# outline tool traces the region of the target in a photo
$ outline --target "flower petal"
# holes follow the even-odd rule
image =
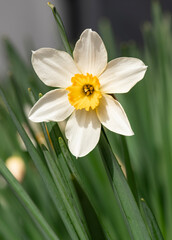
[[[29,119],[33,121],[34,122],[39,122],[58,121],[62,121],[66,119],[74,110],[74,107],[69,103],[68,98],[68,92],[65,90],[59,89],[54,90],[50,91],[38,100],[31,110],[29,114]]]
[[[113,97],[108,95],[104,95],[100,101],[100,104],[98,108],[97,109],[97,114],[100,121],[104,126],[110,130],[119,134],[129,136],[134,134],[132,130],[129,122],[124,110],[120,104],[117,100],[113,99]]]
[[[67,53],[63,51],[59,51],[55,49],[47,48],[42,48],[35,51],[33,51],[32,58],[32,64],[35,71],[38,76],[46,85],[54,87],[60,87],[65,88],[71,84],[71,79],[75,74],[80,73],[75,64],[71,56]]]
[[[144,63],[140,60],[136,58],[128,57],[121,57],[113,60],[109,62],[106,69],[103,73],[99,78],[99,79],[101,86],[101,90],[105,93],[123,93],[127,92],[139,81],[143,78],[147,68]]]
[[[83,74],[87,74],[88,73],[94,75],[92,76],[97,76],[101,74],[105,68],[107,64],[107,52],[103,42],[99,35],[95,32],[90,29],[86,29],[81,35],[75,46],[73,54],[74,58],[74,60],[80,70]]]
[[[97,117],[96,112],[92,110],[86,112],[83,108],[83,110],[79,110],[75,111],[69,119],[67,123],[65,133],[68,140],[68,142],[69,148],[72,154],[77,157],[81,157],[86,155],[95,148],[99,140],[100,135],[101,125]]]

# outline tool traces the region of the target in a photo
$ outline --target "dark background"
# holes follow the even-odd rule
[[[70,38],[75,41],[79,36],[82,31],[86,28],[91,28],[98,31],[98,24],[99,20],[103,17],[107,17],[110,21],[112,25],[115,36],[118,42],[132,40],[136,41],[138,44],[142,44],[141,27],[145,21],[151,20],[151,2],[153,1],[147,0],[66,0],[66,4],[68,7],[68,11],[70,22]],[[168,12],[172,12],[172,0],[161,0],[160,3],[163,11]]]
[[[151,0],[50,0],[56,7],[61,16],[65,26],[67,34],[69,37],[70,42],[75,43],[78,39],[82,31],[87,28],[91,28],[101,34],[101,32],[98,26],[99,22],[105,17],[110,20],[115,38],[115,42],[117,45],[123,42],[134,40],[137,45],[142,45],[142,40],[141,27],[145,21],[151,20]],[[7,67],[8,63],[4,49],[3,43],[3,39],[6,38],[10,40],[23,59],[25,61],[30,64],[31,50],[35,50],[44,47],[49,47],[59,49],[63,49],[63,48],[58,29],[51,10],[47,5],[47,0],[14,0],[12,1],[1,1],[0,14],[0,82],[1,80],[1,76],[5,76],[8,71]],[[163,12],[167,11],[172,13],[172,0],[160,0],[161,5]]]

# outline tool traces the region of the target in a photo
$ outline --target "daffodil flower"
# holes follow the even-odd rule
[[[81,157],[86,155],[95,148],[100,138],[101,124],[110,130],[119,134],[130,136],[134,134],[124,110],[120,104],[111,94],[128,92],[135,84],[143,78],[147,68],[143,62],[137,58],[125,57],[117,58],[107,63],[107,52],[101,37],[94,31],[90,29],[86,29],[81,35],[75,46],[73,53],[73,58],[66,52],[48,48],[42,48],[32,53],[32,64],[36,73],[43,83],[49,86],[59,88],[50,91],[38,100],[29,113],[29,119],[35,122],[45,122],[52,121],[59,122],[67,119],[65,134],[68,141],[69,148],[72,154],[77,157]]]

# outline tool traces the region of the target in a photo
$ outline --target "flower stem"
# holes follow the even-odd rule
[[[123,157],[125,164],[127,176],[128,183],[131,189],[136,201],[139,207],[139,197],[137,189],[134,175],[131,163],[129,152],[126,140],[127,139],[123,136],[121,136],[121,141],[123,152]]]
[[[53,13],[55,19],[57,23],[59,30],[62,41],[67,52],[72,56],[72,50],[67,37],[67,34],[66,34],[64,26],[60,16],[56,9],[54,5],[49,2],[48,1],[48,5],[51,9]]]

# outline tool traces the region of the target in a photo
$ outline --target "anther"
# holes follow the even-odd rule
[[[94,91],[94,87],[91,85],[89,84],[87,84],[83,86],[83,90],[84,92],[87,96],[91,95]]]

